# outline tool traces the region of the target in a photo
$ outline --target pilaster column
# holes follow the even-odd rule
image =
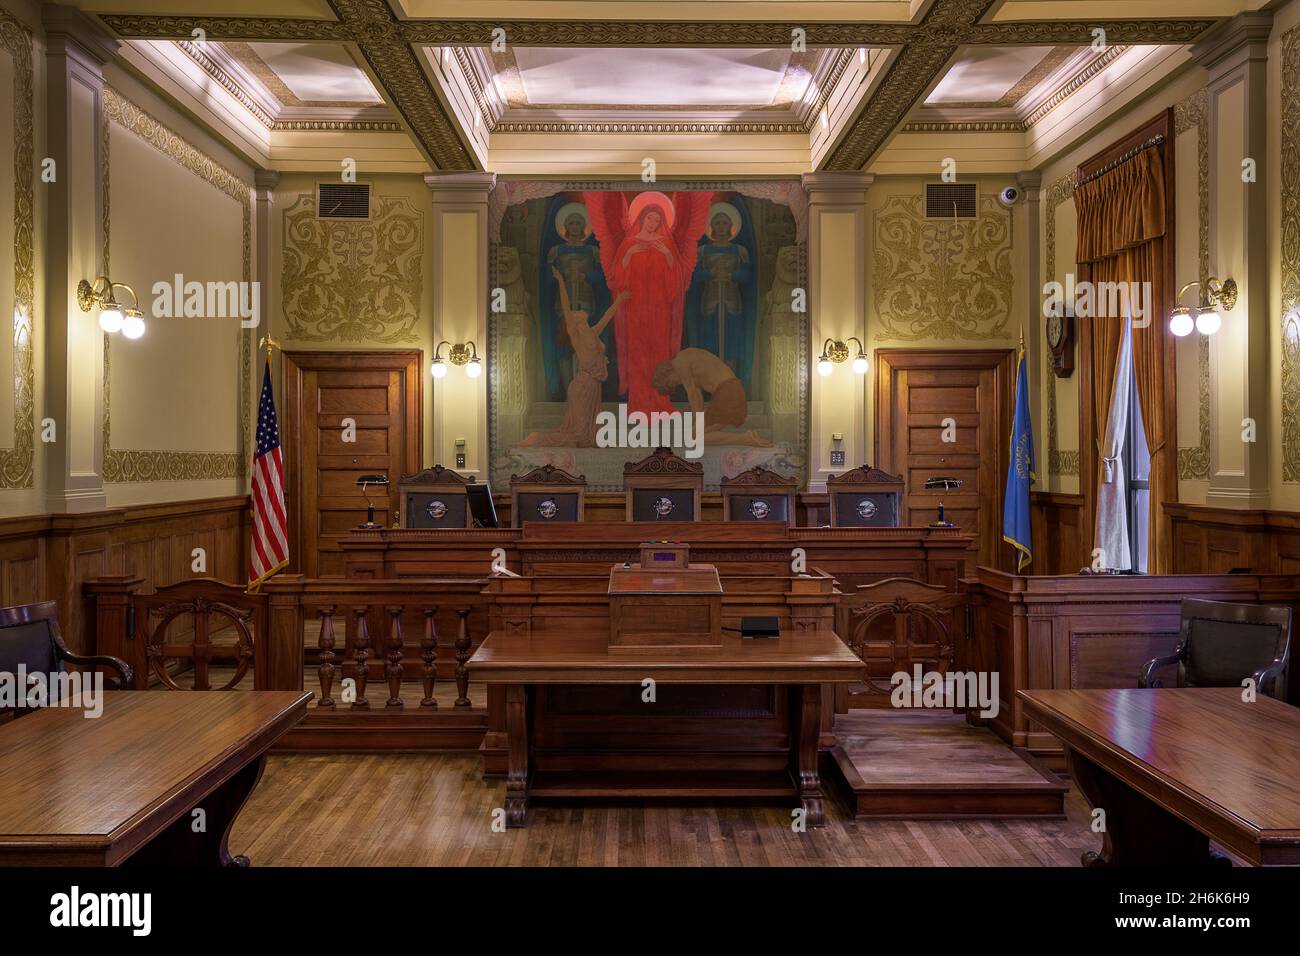
[[[1240,13],[1195,45],[1192,56],[1209,71],[1208,114],[1210,133],[1210,273],[1221,281],[1235,279],[1240,293],[1236,307],[1226,314],[1221,330],[1210,339],[1212,412],[1210,485],[1206,504],[1247,509],[1268,508],[1270,494],[1267,437],[1270,433],[1269,305],[1268,158],[1267,129],[1267,44],[1272,25],[1271,12]],[[1242,169],[1247,160],[1254,160],[1254,181]],[[1254,441],[1244,441],[1250,420],[1254,421]]]
[[[451,366],[444,379],[434,379],[431,461],[486,480],[489,471],[487,421],[489,269],[488,196],[496,181],[495,172],[471,172],[425,175],[425,181],[432,193],[433,215],[433,341],[456,344],[473,341],[483,364],[483,374],[474,380],[467,376],[464,367]],[[466,465],[456,467],[457,439],[465,439]]]
[[[255,271],[254,280],[258,282],[260,325],[253,331],[254,347],[258,338],[269,333],[271,326],[271,304],[274,300],[272,290],[274,278],[271,266],[272,224],[274,193],[280,179],[280,173],[274,170],[254,169],[254,216],[256,240]]]
[[[866,279],[869,257],[866,195],[875,175],[861,172],[817,172],[804,174],[801,180],[809,198],[808,219],[807,271],[810,342],[811,409],[809,443],[809,492],[825,492],[825,478],[873,460],[868,444],[868,394],[875,370],[874,356],[868,348],[871,367],[867,376],[854,374],[848,362],[836,365],[831,375],[823,377],[816,372],[815,363],[825,339],[844,341],[855,335],[866,345],[867,288]],[[844,451],[844,464],[831,466],[831,452]]]
[[[255,242],[254,271],[252,278],[257,284],[259,325],[255,328],[247,330],[243,348],[252,354],[251,364],[252,372],[244,386],[251,391],[251,400],[255,408],[260,394],[262,379],[262,351],[257,348],[262,336],[270,336],[273,323],[271,308],[274,301],[272,261],[272,224],[274,193],[280,179],[280,173],[273,170],[254,168],[253,209]],[[281,402],[284,396],[277,385],[281,384],[282,364],[272,355],[272,382]],[[251,463],[254,453],[252,436],[243,436],[246,460]],[[245,490],[252,491],[252,467],[246,469]]]
[[[57,440],[42,445],[45,462],[45,507],[52,512],[79,512],[103,509],[106,503],[103,481],[104,339],[95,311],[83,312],[77,303],[76,288],[81,279],[91,282],[105,270],[102,164],[103,120],[101,105],[103,85],[102,67],[115,58],[119,42],[99,23],[74,8],[48,4],[41,9],[46,36],[46,68],[47,154],[54,162],[55,178],[46,185],[44,352],[45,380],[45,414],[56,422]]]

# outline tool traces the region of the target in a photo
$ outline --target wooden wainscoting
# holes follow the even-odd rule
[[[1071,574],[1090,564],[1088,542],[1090,538],[1083,526],[1085,500],[1082,495],[1050,492],[1034,492],[1031,499],[1032,537],[1034,548],[1033,562],[1026,571],[1033,574]]]
[[[1300,513],[1281,511],[1251,510],[1246,511],[1180,503],[1164,503],[1171,520],[1173,546],[1172,573],[1226,573],[1234,569],[1245,568],[1254,573],[1300,573]]]
[[[245,580],[248,509],[248,496],[225,497],[118,508],[80,514],[51,514],[0,519],[0,605],[6,606],[52,599],[58,601],[62,632],[71,649],[79,653],[93,653],[93,620],[87,618],[83,584],[104,575],[130,575],[142,578],[149,589],[202,575],[229,580]],[[204,548],[207,564],[206,575],[193,572],[193,549]]]

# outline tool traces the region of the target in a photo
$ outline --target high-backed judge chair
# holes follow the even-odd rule
[[[1139,678],[1139,687],[1162,687],[1164,682],[1153,674],[1157,668],[1177,664],[1177,687],[1241,687],[1245,679],[1251,678],[1258,692],[1286,701],[1293,611],[1288,607],[1273,607],[1185,598],[1181,603],[1180,640],[1173,655],[1151,659],[1144,665]]]
[[[399,521],[401,527],[427,529],[465,529],[473,525],[465,486],[475,483],[474,476],[463,476],[438,464],[412,475],[404,476],[398,481]]]
[[[703,489],[703,464],[686,460],[666,448],[657,448],[653,453],[640,461],[626,464],[624,468],[624,484],[626,503],[626,521],[699,521]]]
[[[58,694],[60,682],[47,680],[49,676],[65,672],[68,662],[83,668],[102,666],[114,672],[105,675],[105,687],[112,689],[128,689],[132,686],[134,675],[130,665],[118,658],[105,655],[82,655],[72,652],[64,642],[59,625],[57,603],[51,601],[34,604],[0,608],[0,672],[14,676],[9,679],[17,680],[20,667],[25,675],[46,675],[46,687],[49,695]],[[13,708],[0,705],[0,723],[26,714],[31,708],[14,704]],[[27,687],[17,689],[25,695]]]
[[[791,525],[796,525],[795,496],[798,480],[785,476],[766,468],[756,466],[731,477],[723,478],[720,484],[723,506],[723,519],[729,521],[758,521]]]
[[[841,475],[828,477],[826,482],[830,503],[830,523],[832,527],[897,527],[900,523],[901,498],[904,488],[903,478],[865,464]]]
[[[521,527],[525,521],[572,522],[584,520],[584,500],[587,483],[584,476],[575,476],[548,464],[535,468],[523,475],[512,475],[510,480],[511,498],[511,520],[514,527]]]

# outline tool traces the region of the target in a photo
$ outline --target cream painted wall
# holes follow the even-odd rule
[[[110,338],[105,386],[109,412],[111,449],[128,457],[122,480],[104,484],[109,506],[211,497],[239,493],[247,487],[246,479],[234,476],[229,460],[250,437],[256,409],[249,403],[249,420],[242,420],[240,401],[242,349],[253,347],[259,330],[241,330],[237,317],[169,317],[155,313],[163,297],[155,294],[155,283],[173,284],[177,273],[187,282],[240,282],[254,278],[251,207],[247,187],[253,172],[240,159],[117,66],[105,69],[105,84],[148,116],[129,129],[115,119],[108,119],[108,262],[113,279],[131,285],[138,294],[147,326],[145,336],[133,342],[118,334]],[[234,175],[234,184],[212,173],[212,163]],[[165,129],[159,135],[149,117]]]

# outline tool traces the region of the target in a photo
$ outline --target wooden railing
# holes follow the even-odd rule
[[[401,694],[402,682],[419,681],[422,685],[421,708],[436,709],[435,692],[439,678],[455,680],[457,692],[454,707],[470,708],[467,661],[487,633],[489,624],[483,579],[456,578],[353,581],[334,578],[309,579],[298,575],[279,575],[265,582],[260,593],[249,593],[236,586],[201,578],[175,587],[185,593],[174,595],[142,591],[142,579],[126,576],[102,578],[86,583],[85,591],[94,604],[96,648],[131,662],[141,676],[137,687],[148,686],[149,664],[160,677],[159,657],[173,662],[192,653],[166,640],[166,626],[187,616],[200,617],[212,606],[224,608],[241,620],[257,620],[251,636],[254,689],[302,689],[305,668],[314,662],[322,693],[315,707],[329,709],[341,706],[334,693],[342,680],[354,681],[355,692],[346,703],[352,711],[370,710],[369,690],[374,682],[383,681],[388,694],[383,709],[396,710],[405,706]],[[308,648],[312,630],[317,629],[314,648]],[[171,616],[160,622],[160,610]],[[413,643],[405,635],[420,635]]]

